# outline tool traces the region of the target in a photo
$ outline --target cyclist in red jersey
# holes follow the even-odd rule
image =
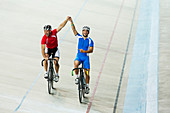
[[[56,59],[59,63],[59,58],[60,56],[58,48],[58,44],[57,33],[65,26],[68,21],[70,17],[68,15],[66,19],[66,20],[60,24],[58,28],[53,30],[52,29],[51,25],[45,25],[44,28],[44,36],[42,37],[41,44],[41,48],[42,56],[44,57],[45,61],[42,63],[44,63],[44,67],[45,71],[44,78],[48,79],[46,78],[48,78],[47,72],[48,62],[47,63],[48,58],[52,55],[52,58]],[[58,82],[59,78],[59,73],[58,75],[59,69],[59,64],[57,64],[54,60],[56,75],[54,79],[55,82]]]

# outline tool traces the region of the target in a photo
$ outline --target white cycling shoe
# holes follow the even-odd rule
[[[75,80],[75,84],[77,85],[79,80],[78,76]]]
[[[90,90],[91,89],[87,86],[86,85],[85,92],[87,94],[89,94]]]
[[[48,73],[45,73],[44,76],[45,79],[48,79]]]
[[[60,81],[59,80],[59,76],[57,76],[59,75],[55,76],[53,80],[56,82]]]

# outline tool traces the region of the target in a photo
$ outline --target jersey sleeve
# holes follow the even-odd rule
[[[46,40],[44,36],[43,35],[41,42],[41,44],[46,44]]]
[[[91,40],[90,45],[90,47],[94,47],[94,43],[92,39],[89,40]]]
[[[56,35],[57,33],[57,29],[54,29],[53,31]]]
[[[78,33],[77,32],[76,38],[79,38],[81,35]]]

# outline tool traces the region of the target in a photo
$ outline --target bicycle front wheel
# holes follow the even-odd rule
[[[83,82],[81,78],[79,80],[78,90],[79,88],[79,102],[82,103],[82,99],[84,91],[83,93]]]
[[[48,93],[51,94],[52,94],[53,81],[53,72],[50,68],[48,75]]]

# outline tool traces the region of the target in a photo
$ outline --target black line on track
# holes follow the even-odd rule
[[[118,88],[116,97],[113,110],[113,113],[116,113],[118,100],[119,99],[119,95],[122,82],[123,74],[124,74],[124,70],[126,62],[126,60],[128,52],[130,42],[131,38],[132,30],[133,26],[136,13],[137,6],[138,4],[138,0],[136,0],[136,3],[133,16],[131,24],[131,26],[129,34],[127,46],[126,51],[124,58],[123,66],[122,69],[120,79]]]

